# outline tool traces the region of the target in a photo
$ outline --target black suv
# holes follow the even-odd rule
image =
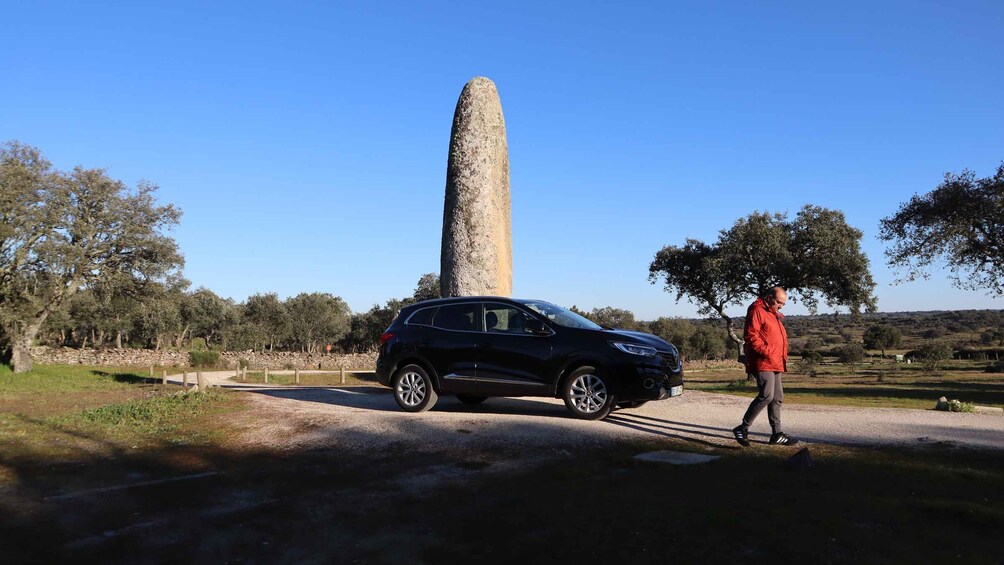
[[[382,334],[376,373],[380,383],[393,388],[396,401],[404,411],[418,412],[430,409],[442,394],[455,394],[464,403],[477,404],[489,397],[512,396],[561,397],[575,418],[601,419],[616,407],[630,407],[683,394],[682,362],[675,346],[649,333],[606,329],[573,312],[547,302],[496,297],[465,297],[430,300],[404,307],[386,332]]]

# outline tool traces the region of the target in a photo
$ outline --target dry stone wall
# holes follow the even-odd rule
[[[34,347],[31,352],[34,362],[42,364],[70,364],[147,367],[151,365],[162,366],[187,366],[189,362],[188,351],[164,350],[158,351],[138,349],[89,349]],[[277,370],[286,369],[326,369],[371,370],[375,369],[376,353],[319,355],[294,352],[278,352],[266,353],[246,352],[221,352],[221,365],[225,368],[236,368],[240,359],[246,359],[252,369],[268,368]]]

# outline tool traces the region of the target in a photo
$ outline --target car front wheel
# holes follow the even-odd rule
[[[595,367],[585,366],[573,371],[566,380],[563,389],[563,399],[567,408],[575,418],[590,420],[597,420],[606,417],[611,411],[617,401],[611,391],[608,381]]]
[[[407,365],[396,372],[392,382],[395,399],[400,408],[408,412],[420,412],[432,409],[439,397],[433,388],[431,379],[423,368],[417,365]]]

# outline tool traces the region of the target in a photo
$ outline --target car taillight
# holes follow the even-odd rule
[[[386,333],[381,334],[379,340],[381,345],[385,343],[395,336],[393,335],[395,334],[388,332],[384,332]]]

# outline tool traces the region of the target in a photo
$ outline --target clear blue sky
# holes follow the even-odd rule
[[[463,83],[477,75],[489,76],[499,87],[508,131],[513,218],[514,294],[585,308],[612,306],[633,310],[641,319],[696,313],[647,280],[647,268],[657,250],[691,237],[708,240],[754,209],[795,213],[805,202],[839,209],[864,233],[863,248],[870,257],[881,311],[1004,307],[1004,300],[952,288],[942,272],[925,281],[894,286],[877,238],[878,222],[914,194],[932,190],[946,172],[972,168],[979,176],[991,175],[1004,156],[1004,2],[843,2],[823,7],[804,2],[587,3],[393,3],[1,2],[0,140],[16,139],[39,147],[59,168],[102,167],[131,185],[143,177],[160,185],[159,199],[182,207],[185,216],[174,234],[186,258],[185,274],[194,283],[239,301],[256,292],[324,291],[342,296],[356,312],[411,292],[421,274],[438,270],[445,172],[452,113]]]

